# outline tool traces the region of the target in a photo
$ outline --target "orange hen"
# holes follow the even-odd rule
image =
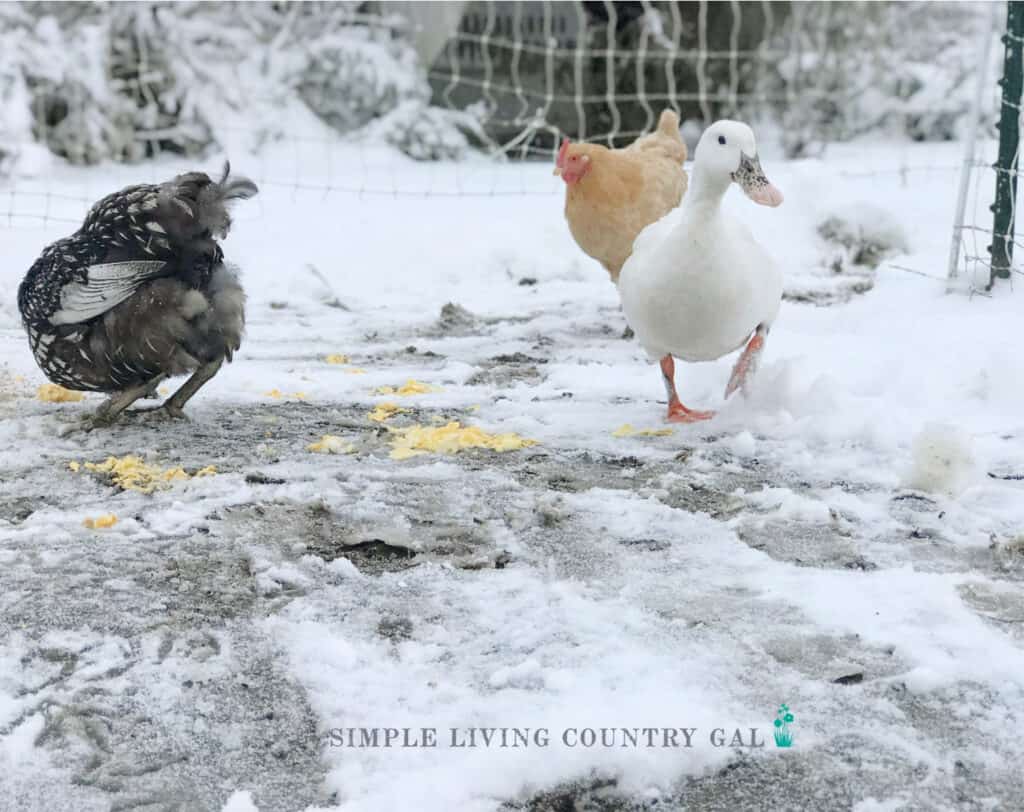
[[[680,133],[678,116],[672,110],[664,110],[655,131],[638,139],[626,148],[611,149],[595,144],[563,142],[554,172],[566,182],[565,215],[574,239],[585,253],[602,263],[615,283],[623,265],[632,252],[633,244],[640,231],[678,206],[687,187],[687,177],[682,168],[688,153]]]

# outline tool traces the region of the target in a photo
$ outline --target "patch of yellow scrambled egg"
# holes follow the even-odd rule
[[[650,429],[635,429],[632,425],[627,423],[614,430],[611,435],[618,438],[633,436],[671,436],[674,432],[673,428]]]
[[[74,461],[68,463],[70,471],[78,472],[83,468],[94,473],[107,475],[113,484],[124,490],[130,490],[148,494],[160,487],[167,487],[172,482],[217,474],[217,468],[211,465],[200,469],[191,475],[180,467],[166,469],[145,463],[138,456],[128,455],[124,457],[109,457],[102,463],[85,462],[83,466]]]
[[[430,427],[419,425],[396,430],[392,444],[391,459],[402,460],[429,452],[452,454],[468,449],[482,448],[500,452],[518,450],[538,444],[533,440],[524,438],[515,433],[489,434],[478,427],[462,426],[457,420],[440,427]]]
[[[83,523],[86,528],[91,529],[104,529],[109,528],[116,524],[118,520],[116,514],[109,513],[103,514],[95,518],[86,518]]]
[[[393,403],[387,401],[376,406],[367,416],[372,421],[382,423],[389,419],[397,414],[408,411]]]
[[[38,387],[37,392],[37,397],[40,401],[53,403],[76,402],[82,401],[84,397],[83,393],[66,389],[58,385],[50,383],[46,383]]]
[[[346,454],[355,452],[355,446],[338,436],[326,434],[320,440],[307,446],[307,450],[314,453],[333,454]]]
[[[375,391],[376,394],[385,395],[393,395],[405,397],[441,391],[440,388],[412,379],[408,379],[406,383],[399,387],[385,386],[378,387]]]

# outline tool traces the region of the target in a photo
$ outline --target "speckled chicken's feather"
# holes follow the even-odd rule
[[[69,388],[114,391],[147,380],[162,371],[178,375],[213,353],[230,356],[240,340],[241,320],[232,318],[229,334],[203,317],[216,308],[207,294],[214,276],[222,275],[224,256],[217,242],[230,230],[229,202],[253,196],[257,190],[250,180],[230,177],[227,165],[219,182],[200,172],[187,173],[162,184],[132,186],[103,198],[92,207],[79,231],[45,248],[19,287],[18,302],[33,353],[48,378]],[[230,297],[238,300],[238,314],[244,297],[235,280]],[[178,323],[183,307],[192,331],[187,335]],[[211,339],[205,342],[196,330],[204,323]],[[141,318],[141,304],[145,303],[145,318]]]

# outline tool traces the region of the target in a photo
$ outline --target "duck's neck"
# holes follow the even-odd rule
[[[693,168],[691,176],[691,184],[685,195],[684,200],[689,210],[697,216],[712,216],[718,211],[721,201],[731,182],[731,178],[720,173],[712,173],[698,165]]]

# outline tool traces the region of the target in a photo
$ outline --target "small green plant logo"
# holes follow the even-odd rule
[[[794,739],[794,733],[789,726],[796,721],[787,704],[781,704],[776,717],[773,723],[774,727],[774,738],[776,746],[782,748],[788,748],[792,746]]]

